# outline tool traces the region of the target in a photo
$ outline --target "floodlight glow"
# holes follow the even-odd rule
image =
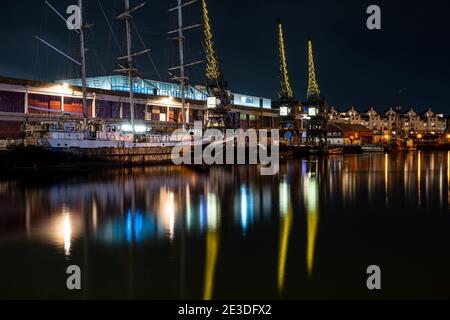
[[[125,132],[132,132],[133,130],[132,131],[132,126],[127,124],[123,125],[122,126],[122,131]]]
[[[145,133],[147,131],[147,127],[144,125],[136,125],[134,128],[134,132],[137,133]]]
[[[288,112],[288,107],[281,107],[280,110],[280,116],[288,116],[289,110]]]

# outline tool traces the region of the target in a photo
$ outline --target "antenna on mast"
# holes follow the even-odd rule
[[[132,16],[131,14],[146,5],[146,2],[140,4],[133,8],[130,7],[130,0],[125,0],[125,12],[116,17],[125,21],[126,32],[127,52],[127,56],[116,58],[119,60],[127,60],[127,68],[119,64],[119,69],[114,71],[128,74],[129,83],[130,97],[131,126],[133,129],[133,133],[135,130],[135,119],[134,96],[134,80],[136,76],[137,70],[134,65],[133,58],[149,52],[151,50],[149,49],[136,53],[132,53],[132,39],[131,35],[132,31]]]
[[[182,107],[183,129],[186,129],[187,123],[186,98],[186,88],[188,84],[189,79],[186,75],[186,68],[195,65],[202,63],[203,61],[194,62],[194,63],[185,64],[184,47],[185,38],[183,32],[184,31],[193,29],[202,26],[202,24],[199,24],[186,27],[183,27],[183,14],[182,9],[187,6],[191,5],[197,2],[197,0],[190,1],[183,4],[182,0],[178,0],[178,6],[168,10],[170,12],[177,11],[178,15],[178,29],[168,32],[169,35],[173,34],[177,34],[177,37],[173,38],[173,39],[178,41],[180,65],[169,69],[169,74],[173,76],[173,79],[179,81],[180,85],[181,97],[182,103]],[[179,76],[173,75],[171,72],[179,69]]]

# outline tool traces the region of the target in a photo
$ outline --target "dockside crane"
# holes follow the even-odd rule
[[[327,144],[327,126],[328,120],[327,113],[328,107],[325,98],[322,96],[316,74],[316,70],[314,58],[313,43],[311,37],[308,40],[308,78],[307,101],[302,104],[308,112],[309,119],[307,122],[307,128],[308,144],[324,148]]]
[[[299,131],[299,125],[297,117],[301,108],[301,104],[298,103],[295,98],[290,81],[289,76],[286,51],[283,26],[282,22],[279,18],[277,21],[277,26],[279,46],[280,70],[280,85],[281,89],[279,93],[280,112],[279,117],[279,125],[282,137],[289,142],[292,142]]]
[[[208,8],[206,0],[202,0],[203,25],[204,29],[204,43],[206,59],[206,69],[205,67],[206,85],[207,91],[209,96],[208,101],[207,124],[207,128],[215,128],[220,130],[231,129],[235,129],[237,125],[236,113],[231,112],[231,104],[230,93],[228,90],[228,85],[224,78],[220,63],[216,53],[213,38],[212,27],[211,27]]]

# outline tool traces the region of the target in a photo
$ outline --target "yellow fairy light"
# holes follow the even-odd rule
[[[285,47],[284,39],[283,28],[281,21],[278,22],[279,44],[280,65],[281,87],[280,98],[293,99],[293,93],[291,85],[289,79],[287,61]]]
[[[315,67],[313,51],[312,41],[310,38],[308,41],[308,56],[309,72],[309,76],[308,89],[307,94],[308,100],[315,99],[319,99],[320,95],[320,90],[319,85],[317,81]]]
[[[221,73],[214,47],[212,31],[210,23],[209,15],[206,0],[202,0],[203,15],[204,29],[205,42],[206,58],[206,76],[208,80],[217,80],[221,78]]]

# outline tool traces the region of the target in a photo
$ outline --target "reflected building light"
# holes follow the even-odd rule
[[[98,210],[96,198],[94,197],[92,205],[92,224],[94,232],[94,234],[97,230],[98,226]]]
[[[406,159],[404,162],[404,167],[403,171],[404,177],[403,175],[404,181],[403,180],[404,185],[404,194],[406,195],[409,193],[407,192],[409,185],[409,171],[408,162]]]
[[[62,208],[57,209],[56,213],[50,212],[49,218],[41,221],[38,225],[31,225],[30,234],[31,239],[35,237],[42,240],[50,242],[63,252],[66,257],[69,257],[72,253],[72,249],[74,240],[80,233],[82,229],[83,220],[78,212],[74,213],[70,208],[63,204]]]
[[[247,232],[250,224],[254,221],[254,207],[253,195],[245,185],[243,185],[240,189],[240,220],[241,228],[243,232],[245,236]]]
[[[308,177],[310,178],[305,177],[305,190],[304,188],[305,195],[307,214],[307,247],[306,258],[308,274],[311,278],[313,271],[314,265],[315,245],[317,236],[319,216],[318,201],[318,187],[317,178],[314,176]]]
[[[280,183],[279,190],[279,195],[280,201],[279,199],[280,207],[280,214],[282,215],[286,215],[288,211],[289,203],[289,186],[287,182],[288,181],[282,181],[284,182]]]
[[[419,208],[421,205],[421,171],[422,167],[421,158],[421,151],[419,151],[418,154],[418,169],[417,173],[418,189],[418,202]]]
[[[448,200],[448,204],[450,208],[450,150],[447,155],[447,182]]]
[[[220,204],[217,196],[213,193],[208,193],[207,196],[207,215],[208,231],[215,231],[219,228],[220,220]]]
[[[441,208],[442,209],[444,205],[443,201],[444,187],[444,169],[442,165],[440,166],[439,179],[439,200]]]
[[[144,215],[142,211],[138,210],[133,214],[131,209],[129,209],[126,214],[124,219],[117,216],[104,223],[99,230],[96,236],[101,240],[109,244],[120,245],[125,244],[129,245],[135,243],[140,244],[145,240],[151,240],[157,233],[157,228],[153,217],[149,215]]]
[[[384,166],[385,174],[384,178],[385,182],[385,194],[386,206],[388,206],[389,200],[389,155],[387,154],[385,154],[385,161]]]
[[[205,275],[203,295],[203,300],[207,301],[212,300],[213,296],[214,282],[217,259],[219,247],[219,236],[218,232],[213,231],[209,231],[207,235],[206,252]]]
[[[189,184],[187,184],[186,189],[186,210],[187,224],[187,228],[188,232],[190,232],[192,228],[193,220],[191,204],[191,197]]]
[[[430,156],[431,160],[430,158],[431,165],[429,166],[429,170],[434,171],[435,171],[436,163],[435,159],[435,155],[433,152]]]
[[[125,227],[125,237],[128,244],[134,244],[132,243],[140,244],[143,242],[144,236],[144,220],[143,215],[141,211],[137,211],[133,215],[131,208],[127,214],[126,218]]]
[[[434,174],[433,177],[430,177],[430,169],[426,164],[425,175],[425,192],[423,193],[425,197],[426,201],[426,203],[429,203],[430,193],[429,191],[430,187],[430,179],[434,180]]]
[[[144,229],[143,216],[141,212],[137,212],[135,215],[134,220],[134,236],[136,243],[140,244],[143,240]]]
[[[126,218],[125,227],[125,231],[126,239],[127,243],[131,244],[133,241],[133,219],[131,209],[130,209],[127,214]]]
[[[240,210],[241,214],[241,218],[240,220],[242,229],[245,235],[248,225],[248,201],[247,194],[245,186],[244,186],[242,187],[241,188],[241,198],[240,196],[241,202],[241,206],[240,204],[241,209]]]
[[[278,278],[277,276],[278,289],[281,294],[284,289],[285,282],[286,264],[287,258],[290,233],[291,232],[293,219],[292,204],[290,200],[290,195],[289,191],[290,187],[286,181],[283,181],[279,187],[280,209],[280,234],[279,247],[278,270]]]
[[[27,238],[30,238],[31,232],[31,205],[27,194],[26,197],[26,204],[25,202],[26,208],[25,207],[26,213],[25,211],[26,218],[26,234]]]
[[[207,218],[207,214],[206,210],[207,206],[207,199],[202,195],[200,200],[199,207],[199,212],[200,230],[203,231],[204,231],[206,226]]]
[[[169,191],[165,188],[160,189],[160,200],[159,205],[160,207],[159,212],[162,220],[164,231],[168,233],[170,240],[174,240],[175,234],[175,214],[176,210],[175,205],[175,194]]]
[[[290,233],[292,228],[292,224],[293,216],[291,206],[288,206],[287,212],[282,216],[280,235],[279,261],[278,266],[278,287],[280,294],[284,290],[286,267],[286,265]]]
[[[62,230],[64,245],[64,251],[66,256],[70,256],[71,252],[72,231],[72,224],[71,220],[70,213],[65,207],[63,210],[63,217]]]

